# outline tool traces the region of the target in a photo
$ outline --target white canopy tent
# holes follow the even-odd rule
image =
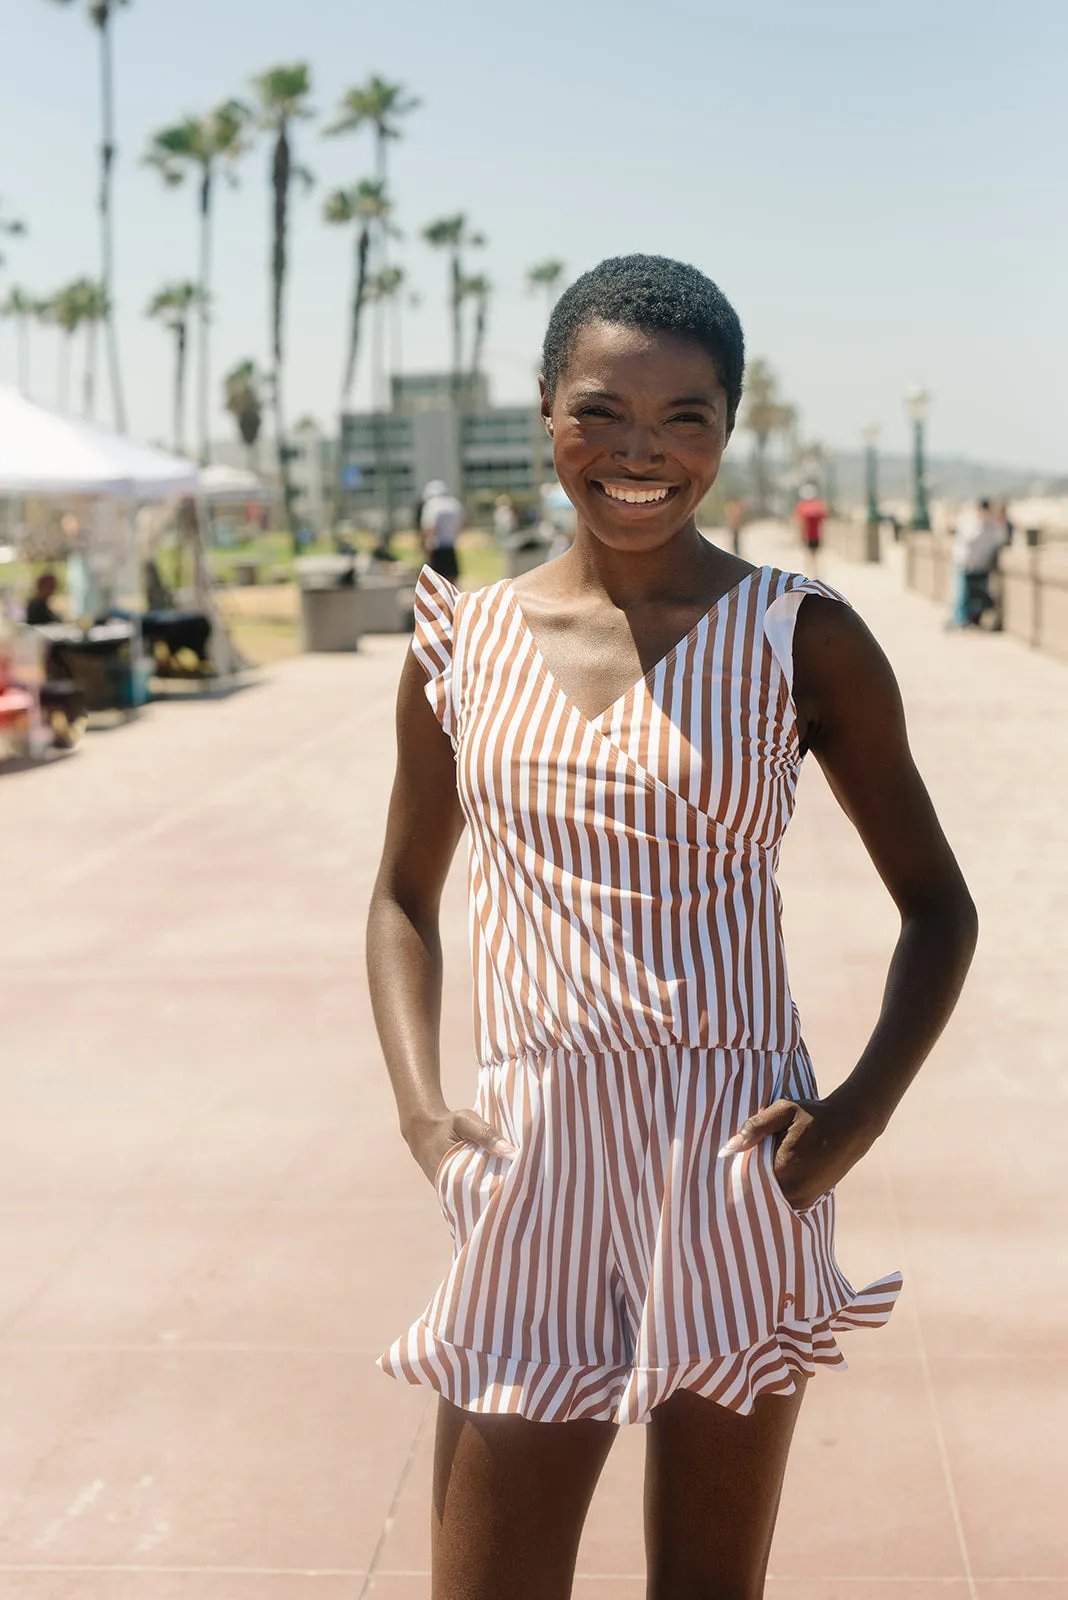
[[[50,409],[8,387],[0,386],[0,498],[88,498],[94,505],[93,526],[88,532],[87,562],[102,594],[117,588],[138,588],[138,540],[133,510],[146,502],[187,499],[200,503],[201,475],[194,462],[140,443],[94,423]],[[232,670],[232,652],[227,632],[214,602],[198,536],[194,538],[197,605],[207,612],[213,622],[213,652],[223,673]]]
[[[48,409],[9,387],[0,387],[0,495],[47,496],[66,494],[103,496],[141,501],[196,494],[199,484],[198,468],[192,462],[139,443],[93,423]]]
[[[278,498],[278,490],[266,483],[255,473],[249,470],[223,464],[214,464],[201,469],[199,476],[201,494],[212,505],[267,503]]]

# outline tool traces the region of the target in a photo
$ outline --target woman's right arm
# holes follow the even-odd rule
[[[372,895],[366,931],[368,979],[374,1019],[395,1094],[401,1133],[426,1175],[432,1179],[444,1152],[459,1140],[470,1140],[499,1155],[511,1153],[507,1142],[471,1110],[450,1112],[441,1090],[439,1044],[442,978],[439,914],[441,894],[465,823],[456,788],[456,771],[452,746],[424,694],[425,673],[410,650],[401,673],[396,716],[397,762],[381,863]]]

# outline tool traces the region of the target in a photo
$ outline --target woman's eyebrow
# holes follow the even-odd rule
[[[607,401],[618,404],[623,403],[622,397],[614,393],[597,389],[579,390],[574,397],[574,402],[579,403],[591,401]],[[689,405],[699,405],[709,409],[715,410],[715,400],[707,395],[698,394],[671,399],[664,403],[670,407]]]

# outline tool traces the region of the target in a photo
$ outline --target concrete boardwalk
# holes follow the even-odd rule
[[[0,1207],[0,1597],[49,1600],[424,1600],[432,1401],[381,1376],[372,1358],[422,1307],[446,1262],[449,1242],[432,1193],[400,1145],[363,991],[362,929],[391,773],[393,690],[405,640],[372,640],[357,658],[299,658],[229,701],[158,706],[135,725],[91,736],[74,759],[2,779],[3,1108]],[[1048,1600],[1068,1594],[1063,1502],[1068,1395],[1064,1382],[1068,1093],[1064,1061],[1064,918],[1067,914],[1065,669],[999,637],[945,636],[930,605],[904,595],[896,574],[827,561],[822,575],[854,598],[897,663],[919,759],[982,909],[984,938],[963,1008],[885,1138],[840,1191],[839,1261],[856,1284],[900,1266],[907,1286],[888,1329],[846,1336],[849,1373],[819,1375],[805,1401],[772,1559],[773,1600]],[[824,1089],[847,1071],[875,1015],[896,918],[815,768],[807,773],[782,872],[794,984]],[[640,1478],[643,1429],[622,1432],[589,1519],[576,1595],[621,1600],[641,1597]],[[447,894],[444,1043],[451,1091],[466,1104],[472,1080],[462,873]],[[746,554],[786,566],[794,557],[768,533]]]

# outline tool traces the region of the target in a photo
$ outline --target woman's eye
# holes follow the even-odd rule
[[[703,425],[706,423],[706,419],[703,415],[694,413],[684,413],[678,415],[670,420],[677,422],[695,423]]]
[[[614,415],[607,408],[598,406],[589,406],[581,408],[578,414],[579,418],[591,416],[606,417],[611,419]]]

